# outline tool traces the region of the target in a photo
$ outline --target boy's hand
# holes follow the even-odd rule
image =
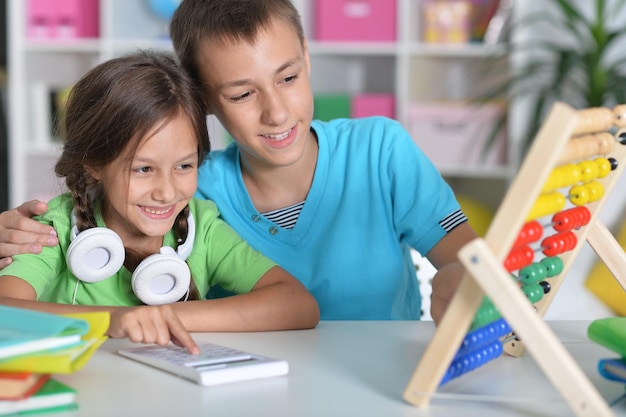
[[[111,313],[111,323],[108,331],[108,335],[113,338],[122,338],[127,337],[131,342],[139,343],[165,345],[171,342],[179,346],[187,348],[193,354],[199,354],[200,350],[175,313],[171,306],[171,305],[150,306],[126,307],[117,309]]]
[[[431,315],[436,325],[440,322],[458,287],[464,274],[465,270],[463,266],[460,262],[454,262],[439,269],[432,280],[431,313]]]
[[[50,226],[42,224],[29,218],[35,215],[39,215],[45,213],[47,209],[47,204],[38,200],[33,200],[23,204],[16,208],[0,213],[0,269],[11,263],[11,256],[23,253],[40,253],[43,246],[55,246],[58,242],[55,230]]]

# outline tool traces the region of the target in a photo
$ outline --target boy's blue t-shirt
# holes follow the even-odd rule
[[[255,248],[279,264],[303,283],[318,300],[322,320],[393,319],[420,319],[421,300],[415,267],[410,252],[411,247],[425,255],[453,226],[465,219],[451,190],[432,163],[415,144],[400,123],[383,117],[373,117],[363,119],[340,119],[329,122],[313,121],[312,128],[318,138],[319,152],[313,183],[295,227],[291,230],[283,229],[262,216],[254,207],[242,179],[237,145],[233,143],[223,151],[214,151],[200,169],[199,187],[196,197],[214,200],[224,220]]]

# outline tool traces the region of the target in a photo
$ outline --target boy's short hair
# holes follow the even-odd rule
[[[304,37],[300,14],[290,0],[183,0],[174,14],[170,26],[170,34],[174,48],[181,64],[185,69],[196,81],[200,81],[197,59],[197,54],[203,42],[209,39],[216,39],[253,42],[260,29],[269,27],[274,18],[281,19],[291,25],[302,43],[304,42]]]

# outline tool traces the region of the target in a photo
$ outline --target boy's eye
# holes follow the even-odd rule
[[[185,163],[180,165],[179,164],[179,169],[183,170],[187,170],[195,168],[193,167],[195,166],[191,163]]]
[[[245,99],[251,95],[250,91],[245,93],[231,98],[231,100],[236,101],[240,101]]]
[[[291,75],[293,76],[289,76],[283,79],[285,83],[290,83],[296,80],[299,77],[296,75]]]

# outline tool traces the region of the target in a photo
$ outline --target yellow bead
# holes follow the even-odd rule
[[[594,162],[597,166],[598,174],[597,178],[603,178],[607,176],[611,171],[611,165],[607,158],[601,157],[599,157],[594,160]]]
[[[584,205],[588,203],[590,198],[590,191],[586,185],[576,185],[570,189],[569,196],[570,201],[576,206],[580,206]]]
[[[586,182],[594,180],[598,177],[598,166],[594,161],[590,160],[585,160],[577,164],[581,173],[581,181]]]
[[[553,192],[549,193],[541,194],[528,214],[526,218],[527,221],[533,220],[546,215],[553,214],[563,209],[566,203],[566,198],[559,192]]]

